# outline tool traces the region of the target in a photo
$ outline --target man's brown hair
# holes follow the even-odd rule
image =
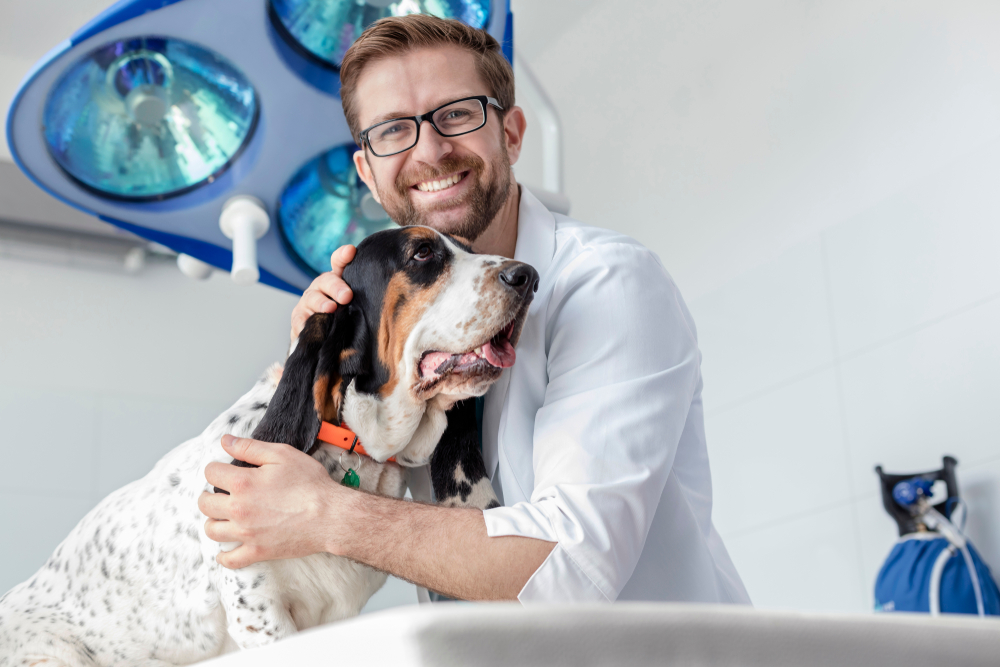
[[[515,104],[515,90],[513,70],[502,54],[500,44],[487,32],[470,27],[457,20],[440,18],[423,14],[413,14],[405,16],[384,18],[369,26],[347,51],[342,59],[340,70],[342,106],[353,137],[359,139],[360,130],[355,93],[357,82],[366,65],[381,58],[402,54],[417,48],[445,45],[454,45],[469,50],[476,58],[477,71],[489,88],[488,94],[495,98],[505,111]],[[416,114],[429,110],[415,110]]]

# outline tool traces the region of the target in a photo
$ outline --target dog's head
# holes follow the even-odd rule
[[[408,227],[380,232],[364,239],[343,277],[355,293],[352,302],[331,314],[315,314],[308,320],[286,364],[282,379],[254,438],[286,443],[311,452],[321,420],[344,425],[356,432],[368,453],[380,461],[394,455],[404,465],[426,464],[446,425],[445,411],[458,400],[482,395],[515,359],[514,350],[539,278],[531,266],[496,256],[476,255],[458,241],[426,227]]]

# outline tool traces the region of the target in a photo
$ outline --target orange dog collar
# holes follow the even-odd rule
[[[325,443],[338,447],[347,451],[371,457],[370,456],[359,441],[357,434],[346,428],[324,421],[322,420],[317,439]],[[386,461],[395,462],[395,457],[391,457]]]

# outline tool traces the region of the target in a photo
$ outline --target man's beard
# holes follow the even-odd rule
[[[402,226],[422,225],[434,228],[441,232],[457,236],[471,243],[480,237],[489,227],[509,196],[511,181],[511,169],[507,152],[501,147],[492,163],[492,178],[485,183],[485,162],[477,155],[444,158],[436,168],[426,167],[402,172],[396,177],[393,192],[387,192],[376,183],[383,208],[396,223]],[[425,181],[438,180],[444,176],[468,171],[464,179],[472,179],[469,187],[459,200],[451,199],[438,207],[432,206],[426,210],[418,211],[409,197],[409,191],[412,184]],[[462,220],[449,224],[447,228],[433,224],[437,210],[446,210],[464,203],[468,203],[468,212]]]

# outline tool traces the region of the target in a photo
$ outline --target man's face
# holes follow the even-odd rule
[[[428,122],[421,125],[418,143],[408,151],[387,157],[376,157],[366,150],[355,153],[355,163],[360,175],[393,220],[402,225],[424,225],[473,242],[485,231],[508,198],[512,179],[510,165],[518,158],[523,130],[523,116],[520,109],[509,109],[507,122],[500,119],[496,108],[489,106],[486,125],[477,131],[457,137],[441,137]],[[459,47],[443,46],[415,50],[367,64],[357,84],[358,114],[361,128],[395,117],[420,115],[449,102],[467,97],[492,94],[476,70],[473,54]]]

